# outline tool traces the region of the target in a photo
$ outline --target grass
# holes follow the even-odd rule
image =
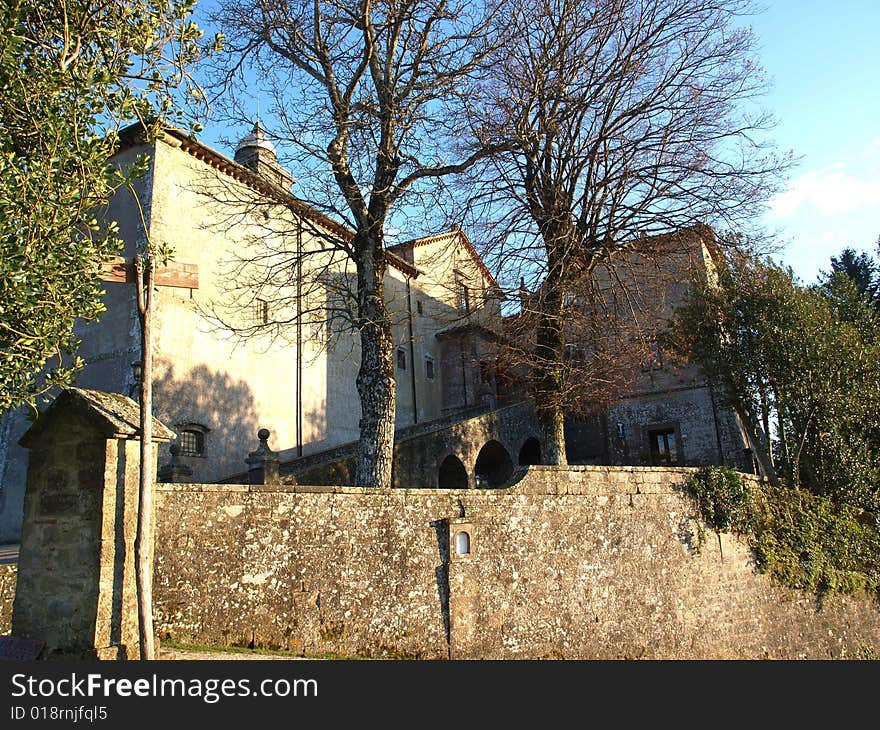
[[[258,655],[281,656],[292,658],[335,660],[368,660],[366,657],[342,655],[329,652],[313,653],[305,653],[276,649],[253,648],[230,645],[222,646],[213,646],[209,645],[180,643],[169,640],[163,640],[160,647],[174,650],[207,653],[254,654]]]

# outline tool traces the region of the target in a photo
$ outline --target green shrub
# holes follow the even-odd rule
[[[759,568],[790,587],[821,593],[853,593],[862,590],[880,590],[880,538],[873,520],[859,509],[802,491],[786,488],[776,489],[764,484],[755,494],[750,540]]]
[[[687,486],[696,499],[701,515],[706,522],[718,531],[727,531],[748,532],[749,516],[750,498],[748,489],[737,471],[729,467],[721,466],[701,467],[689,481]]]
[[[850,505],[837,503],[827,498],[785,487],[775,488],[767,484],[755,484],[750,488],[738,472],[727,467],[712,466],[700,468],[687,483],[704,521],[718,531],[731,531],[747,536],[754,552],[757,568],[788,587],[819,593],[855,593],[863,590],[880,591],[880,535],[873,515]]]

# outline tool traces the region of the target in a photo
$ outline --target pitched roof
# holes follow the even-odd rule
[[[416,247],[447,241],[452,242],[456,237],[468,252],[490,284],[494,288],[503,296],[502,289],[465,233],[459,227],[452,230],[406,241],[387,248],[386,250],[392,252],[410,250]]]
[[[323,228],[328,232],[347,242],[355,236],[353,231],[252,170],[220,153],[195,139],[184,131],[171,127],[164,127],[164,133],[175,140],[180,148],[196,159],[246,185],[252,189],[288,207],[298,215]],[[117,153],[136,145],[144,143],[142,124],[136,123],[120,131],[120,146]],[[387,262],[392,266],[408,276],[417,277],[420,273],[418,269],[390,251]]]
[[[130,438],[140,436],[140,408],[138,403],[120,394],[70,387],[63,390],[21,438],[19,443],[29,449],[39,441],[39,437],[64,410],[73,409],[84,416],[104,438]],[[152,437],[154,441],[166,442],[176,438],[176,434],[154,417],[152,421]]]

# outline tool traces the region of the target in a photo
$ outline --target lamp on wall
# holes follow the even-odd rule
[[[129,390],[129,397],[136,400],[139,398],[139,386],[141,382],[142,372],[142,365],[140,361],[131,362],[131,368],[133,373],[134,381]]]

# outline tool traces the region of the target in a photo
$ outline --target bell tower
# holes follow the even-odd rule
[[[289,191],[296,180],[279,164],[274,145],[268,138],[259,121],[258,120],[250,133],[241,139],[237,146],[234,157],[235,161],[262,176],[285,191]]]

